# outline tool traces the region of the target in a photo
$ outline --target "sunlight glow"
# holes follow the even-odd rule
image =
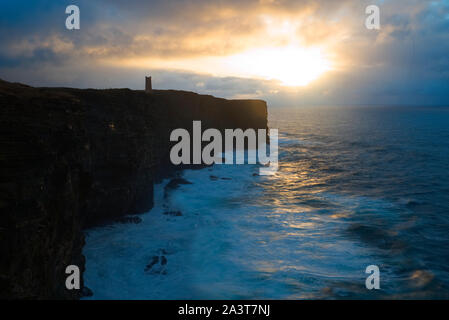
[[[330,61],[324,56],[320,49],[314,48],[303,48],[295,46],[287,46],[289,47],[267,48],[255,49],[239,54],[231,56],[226,60],[231,70],[237,70],[242,75],[261,78],[269,80],[279,80],[284,86],[304,86],[317,79],[324,73],[332,69]]]
[[[197,57],[176,59],[152,58],[141,58],[110,60],[107,62],[113,65],[129,66],[137,68],[146,68],[174,70],[193,72],[200,74],[207,74],[220,77],[235,77],[268,80],[273,80],[277,82],[282,86],[296,87],[305,86],[317,79],[328,71],[334,70],[332,60],[318,48],[305,48],[295,45],[280,47],[273,47],[257,48],[227,56],[203,56]]]

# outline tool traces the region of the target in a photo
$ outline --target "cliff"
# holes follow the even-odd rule
[[[128,214],[142,213],[151,209],[153,202],[152,194],[154,181],[169,174],[170,170],[168,156],[171,145],[169,138],[171,130],[177,128],[191,129],[193,120],[202,120],[203,127],[226,128],[267,128],[267,109],[265,101],[253,100],[228,100],[182,91],[155,91],[151,94],[127,89],[87,90],[63,88],[36,88],[0,80],[0,298],[79,298],[80,292],[65,290],[65,268],[72,263],[84,269],[82,250],[84,242],[83,229]]]

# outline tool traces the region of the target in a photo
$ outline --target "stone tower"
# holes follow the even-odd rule
[[[152,81],[151,76],[149,77],[145,77],[145,92],[148,93],[152,93],[153,89],[152,91]]]

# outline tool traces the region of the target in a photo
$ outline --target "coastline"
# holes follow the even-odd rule
[[[1,183],[1,251],[3,259],[0,265],[0,297],[9,298],[74,299],[81,297],[81,290],[70,291],[65,288],[65,267],[74,264],[84,271],[85,260],[82,251],[84,244],[83,230],[88,227],[100,225],[127,215],[145,213],[153,207],[153,183],[172,175],[176,169],[169,163],[170,131],[176,128],[184,128],[190,131],[193,120],[201,120],[205,128],[240,128],[267,129],[267,107],[265,102],[260,100],[228,100],[190,92],[169,90],[154,90],[153,94],[125,89],[110,89],[104,90],[61,88],[35,88],[19,84],[0,81],[1,123],[2,132]],[[188,168],[199,168],[203,165],[192,165]]]

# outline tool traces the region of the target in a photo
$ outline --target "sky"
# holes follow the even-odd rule
[[[434,1],[418,0],[223,0],[159,0],[149,1],[127,0],[73,0],[61,1],[39,0],[0,0],[0,79],[24,83],[35,86],[63,86],[85,88],[119,88],[144,89],[144,75],[152,75],[154,89],[179,89],[228,98],[250,98],[265,99],[271,107],[291,107],[303,105],[449,105],[449,0]],[[371,30],[365,27],[365,8],[370,5],[377,5],[380,10],[380,30]],[[80,30],[68,30],[64,24],[68,15],[64,10],[72,3],[80,8]]]

